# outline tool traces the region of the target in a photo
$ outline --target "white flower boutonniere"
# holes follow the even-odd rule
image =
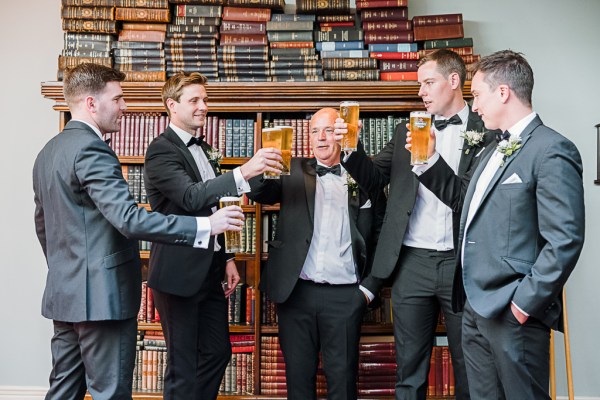
[[[506,159],[514,154],[517,150],[521,148],[522,144],[521,141],[521,137],[517,138],[511,138],[503,140],[497,146],[496,150],[504,155],[499,167],[503,167]]]
[[[220,166],[220,164],[223,158],[223,156],[220,150],[211,147],[207,152],[208,158],[208,160],[220,174],[221,171]]]
[[[472,130],[464,131],[461,136],[465,141],[467,146],[468,146],[465,150],[465,154],[469,154],[470,150],[475,147],[479,146],[483,142],[485,132],[480,132]]]
[[[356,197],[358,194],[358,190],[359,190],[357,182],[349,175],[351,174],[346,174],[346,185],[348,189],[348,193],[350,193],[351,197]]]

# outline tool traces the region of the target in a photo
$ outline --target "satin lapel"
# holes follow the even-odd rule
[[[313,224],[314,218],[314,207],[316,187],[316,173],[315,169],[316,163],[316,159],[313,158],[303,161],[305,192],[307,204],[307,208],[309,213],[309,219]]]
[[[462,151],[457,174],[459,176],[463,176],[469,168],[472,163],[475,156],[481,149],[477,147],[470,149],[467,155],[465,152],[468,147],[463,139]],[[469,118],[467,123],[466,130],[483,131],[484,129],[483,122],[478,118],[477,114],[473,112],[469,109]]]
[[[165,138],[171,142],[176,146],[183,156],[185,160],[191,167],[195,175],[198,182],[202,181],[202,179],[196,163],[191,153],[187,147],[172,129],[167,128],[163,134]]]
[[[522,146],[511,156],[505,159],[503,166],[498,169],[489,184],[481,200],[481,204],[483,204],[493,188],[494,188],[507,169],[507,168],[519,155],[519,154],[530,138],[533,132],[538,126],[542,125],[542,120],[537,116],[524,130],[521,134],[521,139]]]

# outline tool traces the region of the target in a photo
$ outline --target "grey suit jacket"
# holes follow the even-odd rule
[[[298,280],[311,244],[313,232],[316,182],[316,159],[294,159],[292,161],[292,171],[290,176],[284,176],[278,180],[264,180],[261,175],[250,180],[252,190],[248,197],[261,203],[270,204],[280,203],[280,211],[275,240],[269,242],[269,258],[265,269],[261,276],[260,289],[266,292],[270,299],[277,303],[285,302],[292,292]],[[349,196],[348,207],[353,255],[357,268],[357,276],[360,280],[369,273],[372,261],[372,251],[377,240],[385,208],[385,198],[382,192],[369,194],[359,190],[358,196]],[[370,198],[372,207],[363,207]]]
[[[192,245],[196,235],[196,220],[191,217],[166,216],[139,208],[131,196],[122,174],[121,166],[115,154],[87,124],[71,120],[62,132],[48,142],[38,155],[33,170],[33,185],[35,196],[35,222],[37,235],[47,260],[48,272],[41,313],[47,318],[68,322],[127,319],[136,316],[140,304],[141,274],[137,240],[159,241],[183,245]]]
[[[459,234],[459,252],[465,239],[464,254],[457,256],[457,274],[461,273],[466,295],[473,309],[479,314],[487,318],[495,317],[512,301],[531,316],[540,320],[549,327],[560,328],[561,304],[561,290],[577,261],[583,245],[585,223],[581,158],[575,145],[553,130],[543,125],[537,116],[521,134],[522,146],[515,154],[507,158],[492,179],[477,210],[465,232],[466,218],[477,182],[493,152],[489,153],[480,164],[466,193]],[[506,182],[510,177],[515,183]],[[461,265],[461,255],[464,261]]]
[[[391,276],[395,270],[397,262],[400,256],[403,240],[416,199],[419,182],[410,165],[410,152],[405,149],[407,128],[402,124],[398,124],[394,136],[386,146],[372,161],[362,150],[362,146],[343,163],[346,169],[365,190],[370,191],[383,188],[389,183],[389,195],[386,212],[379,241],[377,246],[371,275],[361,283],[372,292],[377,293],[385,280]],[[463,153],[459,164],[457,180],[467,182],[479,161],[477,149],[471,149],[468,154]],[[476,113],[470,111],[467,126],[467,130],[483,131],[483,123]],[[455,246],[460,211],[460,207],[451,207],[454,213],[455,237]],[[454,176],[452,169],[440,158],[438,167]],[[493,138],[493,134],[486,134],[485,143],[489,143]]]

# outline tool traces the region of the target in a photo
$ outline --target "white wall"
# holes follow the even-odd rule
[[[596,266],[595,246],[600,236],[600,212],[597,207],[600,191],[592,182],[596,177],[596,137],[594,125],[600,122],[599,98],[600,84],[600,54],[598,50],[600,3],[596,0],[493,0],[412,0],[409,7],[411,16],[416,15],[462,12],[465,19],[465,34],[475,38],[475,51],[483,55],[506,48],[524,52],[535,72],[534,107],[546,124],[561,132],[576,143],[583,157],[587,212],[587,240],[580,262],[568,284],[569,323],[576,397],[600,397],[600,368],[597,336],[600,331],[599,300],[594,295],[600,281],[600,271]],[[29,0],[25,1],[3,1],[0,17],[0,42],[2,89],[0,96],[0,114],[5,127],[0,143],[5,150],[0,162],[2,193],[0,197],[0,266],[2,274],[0,280],[0,386],[46,386],[51,363],[49,348],[52,324],[40,316],[40,301],[45,278],[45,262],[34,232],[31,170],[36,153],[50,137],[57,133],[58,114],[51,109],[52,102],[40,96],[40,82],[55,79],[57,57],[62,47],[59,1]],[[562,344],[558,349],[559,395],[566,395]],[[566,116],[570,114],[577,116],[568,125]]]

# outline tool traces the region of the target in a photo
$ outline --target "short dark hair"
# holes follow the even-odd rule
[[[464,62],[460,55],[453,51],[445,49],[439,49],[426,55],[419,59],[418,68],[427,62],[432,61],[436,62],[438,71],[446,78],[453,73],[457,73],[459,76],[461,89],[463,88],[466,78],[467,69]]]
[[[170,77],[165,83],[161,92],[162,101],[170,117],[170,112],[167,106],[167,99],[170,98],[178,103],[185,87],[195,84],[205,85],[208,81],[207,77],[197,72],[180,72]]]
[[[93,63],[84,63],[76,66],[65,71],[63,86],[63,94],[68,104],[80,100],[82,96],[89,95],[95,95],[103,90],[108,82],[116,81],[121,82],[125,80],[126,74],[109,67]]]
[[[493,91],[501,84],[507,85],[524,104],[531,106],[532,102],[532,94],[534,83],[534,75],[531,67],[522,54],[511,50],[502,50],[482,58],[474,67],[474,73],[479,71],[485,74],[484,80]]]

